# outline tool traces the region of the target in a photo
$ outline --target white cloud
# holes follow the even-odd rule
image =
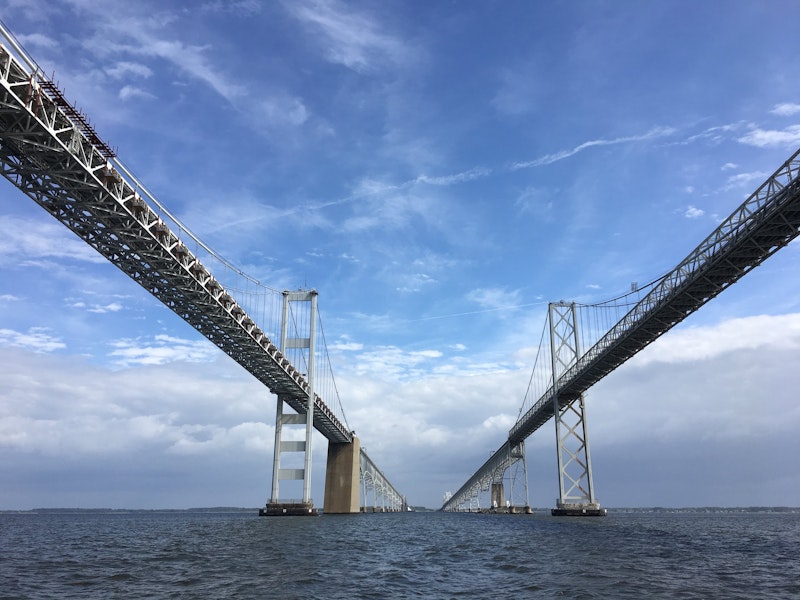
[[[0,238],[0,263],[19,263],[25,261],[31,261],[36,264],[37,259],[67,259],[99,264],[105,264],[107,260],[57,221],[42,221],[0,214],[0,230],[3,234]]]
[[[354,364],[351,368],[360,376],[373,375],[387,381],[396,381],[419,377],[432,368],[432,363],[443,355],[439,350],[431,350],[407,351],[395,346],[384,346],[367,349],[357,354],[352,360]]]
[[[329,349],[336,351],[357,351],[363,349],[363,344],[354,342],[339,342],[330,345]]]
[[[717,325],[676,330],[645,349],[630,362],[641,367],[652,362],[683,363],[711,359],[730,352],[767,347],[782,350],[800,349],[800,314],[788,314],[777,316],[762,315],[728,320]]]
[[[746,186],[755,181],[760,182],[764,181],[770,174],[765,172],[755,171],[756,172],[744,173],[739,173],[728,178],[726,189],[731,189],[737,187]]]
[[[22,348],[36,352],[51,352],[66,348],[66,344],[61,340],[49,334],[47,328],[33,327],[26,332],[21,332],[10,329],[0,329],[0,346]]]
[[[436,279],[424,273],[411,273],[400,277],[402,284],[397,287],[397,290],[402,293],[412,293],[419,292],[423,287],[437,283]]]
[[[99,305],[95,305],[88,309],[88,311],[93,313],[102,314],[110,312],[116,312],[121,311],[123,307],[119,302],[114,302],[103,306]]]
[[[118,94],[119,99],[124,101],[132,99],[143,99],[147,100],[156,99],[155,95],[140,88],[128,85],[121,88]]]
[[[5,382],[0,397],[0,446],[8,460],[39,456],[32,468],[42,470],[43,457],[84,456],[94,473],[100,460],[125,454],[125,469],[141,470],[156,477],[175,469],[215,481],[221,475],[220,462],[229,456],[247,464],[252,456],[268,473],[273,439],[272,422],[274,403],[259,384],[230,362],[140,367],[111,372],[61,357],[36,357],[9,351],[0,354],[0,377]],[[800,413],[791,395],[793,374],[782,361],[800,348],[800,314],[739,319],[715,326],[673,331],[642,352],[588,393],[595,472],[603,501],[620,505],[622,494],[613,489],[620,474],[615,449],[641,446],[642,456],[651,444],[673,453],[690,438],[699,449],[728,441],[755,449],[763,436],[787,435],[800,424]],[[516,416],[528,377],[528,368],[471,378],[464,369],[446,377],[433,374],[430,363],[444,358],[435,348],[406,352],[388,346],[355,358],[338,380],[350,423],[382,470],[414,502],[436,507],[444,490],[458,488],[486,457],[500,445]],[[552,429],[546,426],[527,441],[529,470],[545,459],[552,460]],[[237,503],[258,502],[267,491],[261,477],[258,488]],[[241,486],[253,479],[252,468],[233,470]],[[405,372],[409,365],[419,367],[413,377],[393,377],[394,368]],[[780,374],[781,379],[764,384],[764,369],[772,363],[767,379]],[[554,492],[535,491],[535,502]],[[46,380],[36,377],[44,368],[51,375]],[[696,468],[703,469],[703,456],[697,455]],[[662,504],[670,505],[676,496],[664,497]],[[627,497],[628,503],[640,503],[639,496]],[[706,471],[711,486],[715,472]],[[362,372],[365,357],[369,368]],[[209,459],[217,465],[209,470]]]
[[[118,61],[113,67],[106,69],[106,73],[113,78],[118,79],[131,75],[142,78],[150,78],[153,74],[152,69],[144,64],[126,61]]]
[[[800,113],[800,104],[794,103],[782,103],[780,104],[776,104],[770,112],[772,114],[783,116],[791,116]]]
[[[745,135],[737,140],[741,143],[762,148],[766,147],[793,146],[800,144],[800,125],[793,125],[781,130],[766,130],[758,128],[753,129]]]
[[[162,335],[156,335],[152,341],[134,340],[127,339],[118,341],[113,344],[114,349],[109,355],[119,367],[127,367],[138,365],[160,365],[176,361],[199,362],[208,362],[214,360],[220,351],[212,343],[204,339],[200,340],[190,340]]]
[[[58,42],[54,39],[40,33],[33,33],[31,34],[21,34],[16,36],[20,43],[25,47],[35,47],[51,49],[58,47]]]
[[[685,218],[694,219],[704,216],[705,212],[701,209],[697,208],[691,205],[689,205],[684,213]]]

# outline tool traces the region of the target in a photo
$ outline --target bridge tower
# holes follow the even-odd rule
[[[283,409],[287,399],[278,394],[276,413],[275,438],[271,498],[264,512],[268,516],[291,515],[318,515],[318,510],[314,508],[310,493],[311,488],[312,442],[315,390],[314,386],[316,341],[317,305],[318,294],[316,290],[304,291],[283,291],[282,320],[280,346],[281,351],[285,354],[290,350],[308,350],[306,380],[308,384],[308,394],[305,414],[284,414]],[[310,303],[310,312],[308,324],[303,331],[298,332],[296,326],[293,330],[296,337],[290,337],[290,315],[295,314],[289,309],[292,302]],[[280,500],[279,486],[280,480],[303,480],[302,499]],[[305,441],[296,441],[283,439],[284,425],[305,425]],[[281,468],[281,457],[287,453],[303,453],[303,468]]]
[[[548,312],[550,330],[551,360],[553,387],[553,409],[556,433],[559,480],[559,496],[552,512],[553,516],[604,516],[607,511],[601,508],[595,497],[592,474],[584,397],[582,393],[569,396],[559,394],[558,382],[561,375],[577,363],[581,353],[575,303],[549,303]]]

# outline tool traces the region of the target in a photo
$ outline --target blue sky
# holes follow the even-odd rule
[[[794,74],[800,53],[797,3],[595,2],[438,2],[232,1],[0,0],[0,17],[137,177],[193,232],[232,263],[275,289],[315,287],[346,417],[376,462],[412,504],[439,506],[503,440],[523,400],[548,301],[598,302],[663,274],[678,263],[800,145],[800,84]],[[46,506],[174,507],[263,504],[269,492],[275,402],[249,375],[4,180],[0,197],[0,509]],[[797,389],[800,375],[793,367],[800,342],[799,247],[793,243],[588,393],[587,406],[598,499],[605,506],[796,505],[800,490]],[[553,429],[547,425],[527,442],[531,503],[551,507],[557,492]],[[321,505],[324,438],[315,439],[315,497]]]

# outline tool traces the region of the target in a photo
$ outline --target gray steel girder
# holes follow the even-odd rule
[[[109,147],[98,143],[86,122],[69,110],[57,89],[38,74],[27,72],[4,46],[0,47],[0,172],[12,183],[240,364],[277,395],[283,396],[294,410],[304,414],[308,408],[308,383],[242,308],[138,194],[135,187],[121,175]],[[352,435],[318,395],[314,395],[314,426],[333,442],[352,442]]]

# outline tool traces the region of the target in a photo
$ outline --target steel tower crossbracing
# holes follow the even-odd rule
[[[559,402],[558,384],[560,375],[580,358],[580,348],[575,303],[549,303],[548,316],[550,332],[552,385],[553,389],[554,418],[557,448],[557,462],[559,477],[559,495],[554,513],[560,515],[599,513],[601,508],[595,499],[583,393],[567,402]]]
[[[627,314],[566,370],[532,407],[521,416],[509,432],[508,439],[499,450],[525,439],[553,417],[556,411],[577,400],[590,387],[702,306],[794,239],[800,232],[800,150],[798,150],[676,267],[659,281]],[[452,510],[462,504],[472,491],[474,482],[495,466],[489,460],[474,473],[464,485],[444,503],[443,509]]]
[[[0,22],[0,32],[5,41],[0,44],[0,172],[3,176],[252,374],[299,415],[308,414],[308,421],[332,443],[352,443],[353,435],[316,392],[308,378],[298,370],[209,270],[157,213],[139,191],[145,189],[90,126],[88,120],[66,100],[56,85],[49,80]],[[179,224],[179,229],[201,247],[208,248]],[[145,191],[145,195],[167,215],[166,209]]]
[[[279,395],[276,407],[276,420],[271,504],[279,504],[279,480],[303,480],[302,504],[309,507],[313,504],[310,495],[312,450],[313,412],[307,410],[299,414],[283,414],[284,399]],[[308,349],[307,368],[308,395],[307,406],[314,396],[316,341],[317,305],[318,295],[315,290],[307,291],[283,292],[281,340],[281,350],[286,354],[291,349]],[[309,309],[308,330],[298,334],[303,337],[290,337],[289,333],[292,329],[289,325],[290,305],[294,302],[308,303]],[[305,429],[305,441],[284,441],[282,437],[284,424],[302,424]],[[289,468],[280,469],[281,455],[286,452],[303,453],[303,469]]]

